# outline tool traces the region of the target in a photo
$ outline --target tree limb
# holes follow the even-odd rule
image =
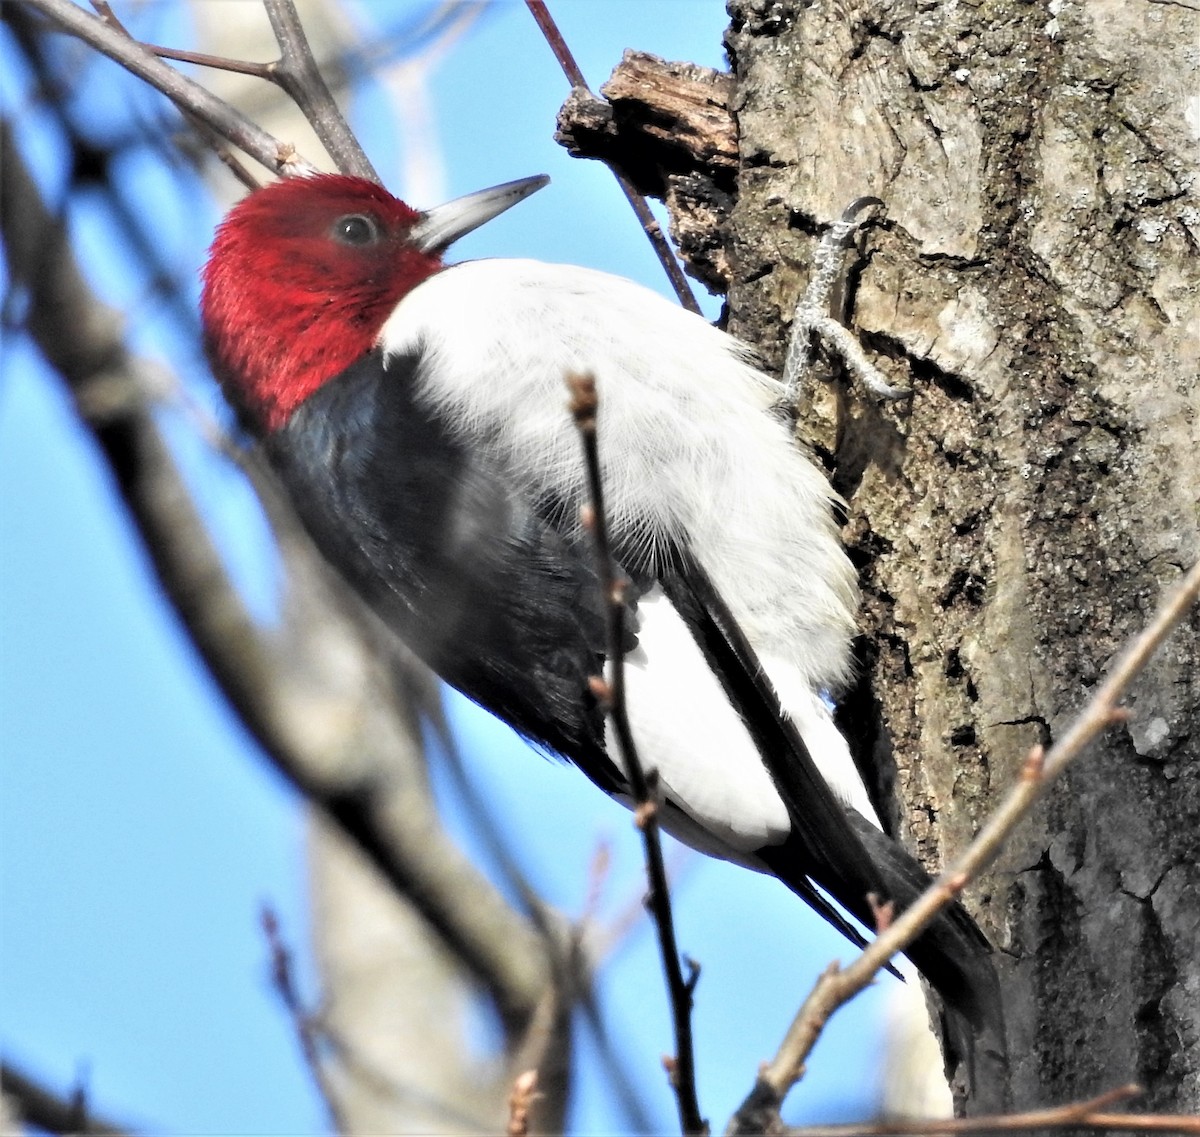
[[[1133,1132],[1200,1133],[1200,1117],[1185,1115],[1148,1114],[1138,1115],[1105,1112],[1108,1107],[1142,1093],[1140,1086],[1130,1084],[1107,1092],[1085,1101],[1009,1114],[917,1120],[888,1120],[862,1125],[804,1126],[788,1130],[789,1137],[940,1137],[953,1137],[962,1134],[1020,1132],[1063,1129],[1108,1132]]]
[[[551,975],[546,942],[528,921],[516,914],[443,833],[427,791],[414,721],[397,702],[391,677],[397,647],[351,598],[320,560],[264,470],[257,481],[289,571],[277,630],[258,627],[227,575],[154,417],[157,394],[171,382],[128,355],[120,336],[119,317],[94,297],[74,261],[61,225],[45,208],[4,123],[0,123],[0,225],[12,280],[29,291],[28,331],[47,359],[68,383],[80,418],[93,434],[142,535],[160,581],[214,676],[252,734],[284,776],[341,827],[392,884],[409,898],[494,999],[508,1026],[519,1028],[534,1009]]]
[[[19,1119],[40,1130],[56,1134],[78,1134],[90,1137],[126,1137],[132,1130],[121,1127],[110,1121],[97,1117],[88,1107],[82,1086],[73,1091],[70,1098],[63,1097],[8,1060],[0,1063],[0,1094],[12,1101]]]
[[[293,0],[264,0],[264,5],[281,52],[279,60],[269,66],[270,77],[289,95],[313,127],[326,151],[340,171],[362,177],[378,183],[380,179],[354,134],[350,129],[323,77],[311,50]]]
[[[75,36],[123,66],[203,122],[214,131],[274,172],[280,174],[315,173],[315,167],[298,155],[294,146],[277,140],[228,104],[159,59],[150,51],[70,0],[28,0],[28,4],[41,12],[59,29]]]

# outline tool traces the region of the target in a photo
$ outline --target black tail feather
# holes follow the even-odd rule
[[[664,590],[687,623],[731,701],[738,708],[793,819],[793,831],[783,844],[759,850],[755,855],[788,886],[855,942],[863,941],[812,887],[819,886],[869,929],[875,924],[867,896],[874,891],[903,911],[931,882],[915,858],[854,810],[838,802],[816,768],[802,738],[783,709],[754,652],[710,580],[698,565],[682,563],[677,574],[663,576]],[[970,1066],[973,1036],[988,1052],[1004,1055],[1004,1031],[998,980],[991,960],[992,948],[965,909],[955,901],[905,952],[941,996],[950,1011],[947,1038]]]
[[[1001,994],[991,946],[963,905],[953,901],[904,952],[937,992],[946,1007],[947,1064],[950,1070],[961,1060],[971,1070],[978,1049],[1003,1060],[1006,1044]],[[893,902],[898,913],[908,907],[931,883],[927,872],[900,845],[853,810],[845,810],[851,826],[871,857],[875,872],[881,882],[882,898]],[[803,871],[804,856],[785,843],[758,854],[774,875],[805,899],[813,888]],[[868,899],[840,889],[836,899],[867,927],[873,927],[873,916]]]
[[[906,954],[940,994],[947,1006],[966,1018],[982,1041],[1004,1040],[1002,1003],[991,945],[962,905],[954,900],[907,949]],[[866,846],[883,880],[888,899],[894,902],[899,912],[906,908],[930,885],[930,878],[920,864],[895,841],[850,810],[851,823]]]

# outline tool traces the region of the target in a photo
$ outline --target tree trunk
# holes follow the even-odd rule
[[[1196,50],[1200,14],[1182,3],[1093,0],[1089,3],[732,0],[729,45],[736,71],[741,167],[732,223],[730,330],[759,346],[777,369],[817,235],[861,194],[884,198],[887,218],[867,232],[851,326],[889,378],[913,390],[910,402],[883,405],[836,382],[803,392],[801,427],[850,503],[846,538],[863,576],[862,680],[843,708],[850,732],[879,768],[896,833],[934,869],[963,847],[1018,773],[1030,747],[1053,739],[1164,592],[1200,554],[1200,389],[1197,380]],[[1132,714],[1056,786],[966,900],[997,947],[1011,1055],[1009,1071],[977,1089],[968,1109],[1068,1101],[1136,1079],[1148,1090],[1139,1107],[1175,1111],[1200,1110],[1200,670],[1195,612],[1135,686]]]

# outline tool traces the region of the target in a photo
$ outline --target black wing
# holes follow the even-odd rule
[[[870,926],[867,893],[881,894],[885,885],[861,839],[849,823],[846,809],[836,798],[817,769],[800,734],[782,708],[749,643],[705,572],[686,557],[676,556],[676,567],[662,575],[662,588],[691,631],[694,638],[753,739],[792,820],[793,834],[786,846],[789,871],[786,875],[773,866],[771,870],[813,903],[808,879],[825,889],[846,908]],[[862,940],[844,920],[835,920],[836,925],[859,944]],[[757,854],[766,861],[769,849]]]
[[[603,750],[603,716],[589,689],[589,678],[602,672],[606,644],[601,591],[588,550],[576,548],[508,486],[503,472],[484,450],[468,447],[412,398],[418,360],[407,356],[384,361],[375,351],[312,395],[267,443],[269,457],[287,484],[302,519],[323,554],[402,639],[444,679],[547,750],[575,761],[601,787],[612,793],[624,788],[624,779]],[[631,617],[630,648],[636,623]]]

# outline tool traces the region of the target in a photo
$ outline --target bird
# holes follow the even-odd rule
[[[655,770],[663,828],[699,851],[775,876],[857,944],[863,937],[841,911],[872,927],[872,894],[904,908],[930,881],[920,864],[884,831],[827,700],[850,680],[858,598],[856,574],[840,542],[835,494],[777,409],[780,387],[745,344],[637,283],[584,267],[502,258],[447,263],[450,245],[546,185],[542,176],[507,182],[421,212],[370,180],[339,173],[284,178],[246,195],[219,224],[202,275],[201,318],[210,365],[240,421],[263,448],[320,552],[394,632],[442,678],[546,753],[576,765],[598,788],[629,805],[631,784],[594,683],[610,661],[596,558],[581,514],[589,496],[580,441],[566,408],[565,375],[585,371],[596,379],[601,479],[613,558],[627,583],[622,654],[629,722],[645,766]],[[909,957],[974,1035],[1000,1031],[1000,1003],[990,944],[956,901],[907,949]]]

